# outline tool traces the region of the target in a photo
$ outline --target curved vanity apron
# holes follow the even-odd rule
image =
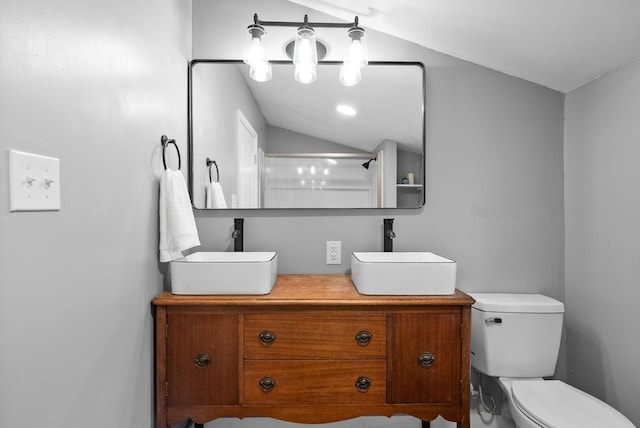
[[[588,394],[560,381],[554,380],[541,380],[539,381],[514,381],[511,386],[515,405],[531,419],[543,427],[556,428],[601,428],[605,427],[628,428],[635,428],[626,417],[610,406]]]

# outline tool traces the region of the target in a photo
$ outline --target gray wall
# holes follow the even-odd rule
[[[162,277],[158,261],[157,180],[162,167],[160,137],[163,133],[177,140],[186,161],[186,63],[190,56],[190,1],[179,0],[45,1],[37,0],[2,0],[0,16],[0,202],[0,426],[134,428],[153,426],[153,330],[150,300],[162,290]],[[9,213],[8,177],[8,148],[61,158],[61,212]],[[176,159],[169,153],[170,165]]]
[[[568,381],[611,404],[640,426],[640,409],[637,404],[640,393],[640,312],[636,306],[640,296],[639,280],[640,276],[640,125],[640,62],[635,62],[567,94],[565,111],[566,277],[568,365]]]

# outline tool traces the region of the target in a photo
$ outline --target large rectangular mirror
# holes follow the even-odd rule
[[[330,61],[318,63],[316,81],[305,85],[294,80],[294,66],[289,60],[273,62],[272,80],[258,83],[249,77],[249,66],[237,60],[193,60],[189,66],[189,117],[190,187],[193,206],[198,209],[379,208],[418,208],[424,204],[425,150],[425,74],[423,64],[415,62],[371,62],[363,69],[361,83],[345,88],[338,80],[341,63]],[[355,110],[345,115],[336,109],[341,104]]]

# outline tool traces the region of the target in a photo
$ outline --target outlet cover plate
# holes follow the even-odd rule
[[[341,264],[341,241],[326,241],[326,264],[337,264],[337,265]]]

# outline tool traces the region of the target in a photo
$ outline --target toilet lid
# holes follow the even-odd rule
[[[514,381],[511,387],[515,405],[531,419],[544,427],[555,428],[567,428],[571,427],[582,428],[591,428],[614,427],[618,428],[635,427],[628,419],[612,407],[590,395],[557,380],[537,380],[533,381]]]

